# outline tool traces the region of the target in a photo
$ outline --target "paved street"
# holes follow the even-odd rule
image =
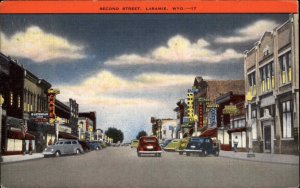
[[[112,147],[99,151],[94,151],[83,155],[75,156],[69,156],[57,158],[46,158],[1,165],[1,177],[2,185],[9,188],[18,187],[28,187],[32,188],[37,187],[261,187],[295,187],[299,181],[299,167],[295,165],[274,164],[231,159],[220,157],[208,156],[210,157],[181,156],[176,153],[163,153],[162,158],[152,157],[144,157],[138,158],[134,149],[127,147]]]

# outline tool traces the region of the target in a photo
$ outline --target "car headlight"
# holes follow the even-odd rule
[[[51,150],[52,151],[54,151],[53,147]]]

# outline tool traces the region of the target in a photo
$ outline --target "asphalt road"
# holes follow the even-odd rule
[[[67,187],[82,187],[86,188],[93,187],[97,188],[108,187],[121,188],[134,187],[138,188],[149,187],[189,187],[194,188],[199,187],[203,188],[208,187],[256,187],[260,188],[267,187],[273,188],[278,187],[282,188],[297,187],[299,180],[299,167],[295,165],[276,164],[238,160],[212,156],[204,157],[190,156],[192,157],[181,156],[176,153],[163,153],[161,157],[137,157],[135,150],[128,147],[111,147],[100,151],[95,151],[77,156],[70,156],[55,158],[46,158],[1,165],[1,183],[3,187],[13,188],[18,187],[22,188],[27,187],[33,188],[50,187],[56,187],[60,188]]]

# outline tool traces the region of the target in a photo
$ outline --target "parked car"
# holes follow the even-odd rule
[[[178,149],[175,151],[179,152],[179,155],[182,155],[184,152],[184,148],[185,150],[189,142],[190,138],[191,137],[184,137],[186,138],[182,138],[180,141],[180,143]]]
[[[88,152],[92,149],[89,147],[89,145],[86,141],[80,140],[79,142],[82,147],[84,151],[84,152]]]
[[[214,154],[215,156],[219,156],[219,145],[214,145],[214,144],[211,138],[207,137],[200,137],[196,138],[191,138],[185,150],[187,156],[190,156],[190,154],[195,153],[199,155],[200,156],[206,156],[210,154]]]
[[[90,150],[101,150],[102,148],[100,142],[96,141],[89,141],[88,143]]]
[[[162,152],[158,140],[155,136],[143,136],[139,139],[139,143],[137,149],[137,154],[139,157],[143,154],[154,154],[156,156],[160,157]]]
[[[175,151],[179,148],[180,144],[180,139],[172,139],[174,140],[170,140],[172,141],[168,143],[167,146],[166,145],[163,149],[166,151]]]
[[[137,148],[139,144],[139,141],[137,140],[132,140],[131,143],[131,148]]]
[[[56,156],[58,157],[62,155],[75,154],[79,154],[84,152],[84,151],[82,147],[77,140],[59,140],[53,145],[47,147],[43,152],[43,154],[45,157],[50,156]]]
[[[162,149],[163,147],[163,149],[173,140],[171,139],[167,139],[162,143],[160,145]]]
[[[106,142],[102,141],[100,141],[100,144],[102,148],[106,148],[107,146]]]

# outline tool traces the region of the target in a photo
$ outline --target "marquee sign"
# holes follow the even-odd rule
[[[203,105],[201,104],[199,104],[199,113],[198,117],[199,127],[202,128],[203,126]]]

